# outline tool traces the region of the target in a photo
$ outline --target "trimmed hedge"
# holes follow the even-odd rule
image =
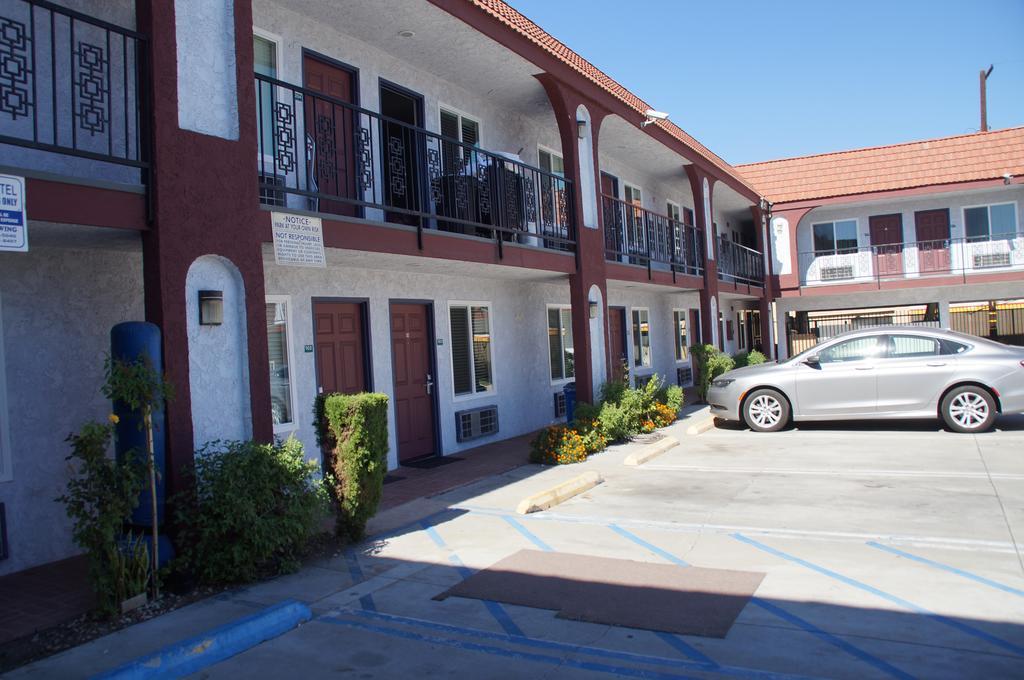
[[[735,363],[732,357],[721,352],[711,344],[695,344],[690,349],[699,370],[699,379],[697,385],[699,397],[702,401],[706,400],[708,391],[712,381],[719,376],[734,368]]]
[[[330,489],[337,508],[337,533],[352,540],[363,538],[367,521],[377,512],[382,493],[383,480],[387,470],[388,434],[387,423],[388,396],[378,393],[361,393],[356,395],[334,394],[319,396],[314,407],[318,440],[324,451],[326,472],[331,478]]]
[[[745,351],[737,353],[733,358],[735,363],[735,368],[758,365],[766,362],[766,356],[758,350],[752,350],[748,352]]]

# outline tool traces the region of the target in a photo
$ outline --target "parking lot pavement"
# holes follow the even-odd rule
[[[720,427],[698,437],[680,437],[681,445],[641,467],[626,467],[621,462],[637,444],[613,448],[582,465],[543,470],[529,465],[432,499],[431,514],[295,575],[225,595],[217,606],[258,608],[291,597],[310,603],[315,620],[201,672],[202,677],[358,675],[362,677],[708,677],[1020,677],[1024,668],[1024,572],[1016,544],[1024,531],[1024,417],[1001,418],[996,433],[958,436],[925,422],[875,428],[865,424],[802,427],[774,434],[756,434],[737,427]],[[767,577],[724,639],[684,636],[556,619],[555,612],[454,597],[435,602],[432,598],[475,571],[524,548],[707,567],[762,571]],[[548,512],[522,516],[511,512],[520,498],[589,468],[600,470],[606,482]],[[100,649],[111,666],[123,660],[116,645],[101,640],[21,672],[23,678],[65,668],[93,668]],[[188,623],[188,609],[173,614]],[[165,640],[177,639],[164,623]]]

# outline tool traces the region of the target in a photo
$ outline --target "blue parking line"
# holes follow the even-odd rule
[[[629,531],[615,524],[609,524],[608,527],[617,533],[631,541],[651,551],[672,563],[681,566],[689,566],[689,563],[674,555],[652,544]]]
[[[537,649],[580,654],[619,661],[705,672],[712,670],[706,662],[689,661],[608,649],[542,639],[508,635],[500,633],[378,612],[373,613],[357,610],[341,610],[337,613],[393,624],[420,628],[443,633],[520,645]],[[729,666],[719,666],[715,663],[713,671],[718,674],[761,680],[791,680],[800,676]],[[317,620],[331,623],[341,620],[331,615]]]
[[[348,548],[344,553],[345,560],[354,585],[364,580],[364,574],[358,562],[358,558],[353,548]],[[376,607],[371,594],[367,594],[360,598],[360,604],[364,609],[375,610]]]
[[[530,541],[540,550],[549,552],[553,549],[541,539],[527,529],[523,524],[513,517],[503,514],[502,519]]]
[[[937,622],[1011,652],[1024,657],[1024,648],[944,615],[933,612],[921,606],[852,578],[789,554],[738,533],[733,533],[732,537],[770,554],[802,566],[888,601],[909,610],[926,616]]]
[[[664,632],[655,632],[656,636],[664,642],[675,649],[696,662],[704,664],[711,668],[718,668],[718,663],[687,642],[680,636],[675,634]]]
[[[465,579],[472,575],[473,571],[466,567],[455,551],[451,549],[440,535],[436,529],[425,521],[420,524],[432,540],[438,547],[449,552],[449,561],[453,563],[462,578]],[[522,636],[523,632],[512,619],[508,613],[500,603],[489,600],[481,600],[488,611],[508,634]]]
[[[865,545],[881,550],[933,567],[946,571],[994,588],[1024,598],[1024,590],[1018,589],[970,572],[889,546],[884,545],[875,541],[868,541]]]

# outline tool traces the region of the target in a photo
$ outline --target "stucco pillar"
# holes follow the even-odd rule
[[[759,205],[751,206],[757,241],[757,249],[762,252],[764,266],[765,278],[762,295],[758,302],[762,345],[761,350],[770,361],[775,355],[775,349],[772,342],[771,302],[774,298],[774,288],[770,274],[771,252],[770,246],[767,236],[767,213]]]
[[[252,43],[251,0],[205,4],[191,11],[188,1],[164,2],[141,0],[137,7],[139,31],[150,35],[149,59],[151,91],[149,126],[155,151],[151,184],[154,207],[152,224],[143,241],[146,316],[163,331],[164,367],[177,395],[167,410],[168,492],[179,490],[193,461],[192,396],[190,392],[188,317],[199,303],[186,294],[186,278],[191,264],[209,254],[227,260],[237,269],[245,301],[243,320],[248,339],[246,356],[241,357],[249,376],[249,429],[255,438],[269,442],[272,435],[261,238],[268,217],[260,209],[254,160],[257,153]],[[184,37],[193,32],[217,43],[198,51],[207,68],[197,68],[196,40]],[[203,90],[212,84],[227,88],[211,101]],[[192,52],[179,72],[178,48]],[[176,16],[175,7],[190,9]],[[211,37],[210,25],[219,27]],[[210,109],[204,113],[203,100]]]
[[[798,250],[798,231],[801,221],[815,206],[802,205],[797,207],[774,204],[772,208],[767,236],[772,254],[770,261],[772,265],[772,284],[776,298],[788,292],[795,293],[799,291],[801,274]]]
[[[714,179],[695,165],[691,164],[685,167],[695,202],[695,219],[697,228],[703,234],[705,266],[704,271],[704,284],[700,292],[701,328],[701,342],[719,347],[721,341],[718,317],[717,237],[714,225],[711,186]]]
[[[593,402],[597,390],[594,354],[603,348],[607,356],[607,295],[602,218],[597,203],[596,192],[582,189],[600,187],[598,143],[600,126],[608,112],[564,85],[549,74],[536,75],[545,89],[554,111],[562,147],[565,175],[573,183],[572,202],[574,211],[577,246],[575,273],[570,276],[570,296],[572,311],[576,389],[578,401]],[[589,312],[591,297],[596,299],[604,324],[592,324]],[[591,290],[595,287],[600,294],[591,296]],[[578,126],[577,120],[584,120],[586,125]],[[604,379],[609,364],[606,359]]]
[[[951,324],[950,305],[948,300],[939,300],[938,303],[939,321],[940,327],[946,329],[951,328]]]

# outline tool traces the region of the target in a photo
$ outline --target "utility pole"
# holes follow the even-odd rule
[[[987,71],[983,69],[979,72],[980,92],[980,131],[985,133],[988,129],[987,118],[987,108],[986,83],[989,76],[992,73],[994,66],[991,64]]]

